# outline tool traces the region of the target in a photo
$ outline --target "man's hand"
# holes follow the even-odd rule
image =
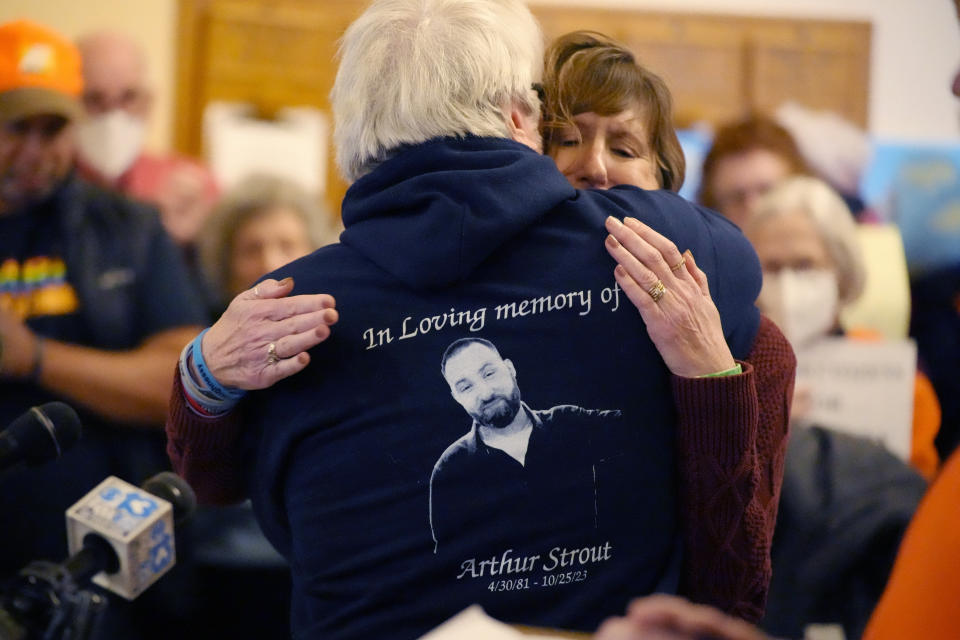
[[[248,390],[263,389],[305,368],[310,360],[307,350],[328,338],[331,331],[330,326],[338,321],[334,298],[326,294],[287,296],[292,292],[294,284],[290,277],[281,281],[268,279],[253,288],[238,294],[221,317],[205,334],[202,344],[203,356],[208,369],[221,384]]]
[[[610,618],[603,623],[594,636],[594,640],[699,640],[705,638],[716,640],[771,640],[763,632],[746,622],[728,615],[712,607],[693,604],[679,597],[663,595],[654,595],[632,601],[624,617]]]
[[[23,379],[31,376],[37,369],[37,343],[39,339],[27,326],[24,322],[10,311],[0,309],[0,376]]]

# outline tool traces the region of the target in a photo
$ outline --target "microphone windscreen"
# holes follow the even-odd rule
[[[44,404],[37,408],[42,413],[46,415],[54,425],[56,437],[60,444],[60,449],[65,450],[76,444],[81,434],[81,423],[77,412],[68,404],[58,401],[52,401]]]
[[[156,474],[142,483],[141,488],[152,494],[170,502],[173,507],[173,515],[176,523],[181,524],[193,514],[197,505],[197,501],[194,491],[186,481],[175,473],[169,471],[165,471]]]
[[[16,441],[20,456],[27,464],[36,465],[60,457],[64,451],[75,445],[80,436],[81,428],[80,420],[75,410],[63,402],[55,401],[33,407],[15,420],[4,433]]]

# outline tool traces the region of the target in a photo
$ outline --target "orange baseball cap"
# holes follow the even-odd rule
[[[0,25],[0,121],[11,121],[34,115],[49,114],[59,115],[72,120],[78,118],[81,113],[79,98],[83,86],[80,54],[75,45],[55,31],[37,23],[26,20],[18,20]]]

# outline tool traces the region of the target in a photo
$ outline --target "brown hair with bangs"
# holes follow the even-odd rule
[[[678,192],[683,183],[685,171],[685,159],[672,123],[672,97],[664,81],[657,75],[637,62],[633,54],[623,45],[598,32],[576,31],[559,37],[551,43],[545,54],[543,118],[542,130],[545,152],[549,154],[557,143],[557,136],[563,128],[574,126],[573,117],[581,113],[591,112],[603,116],[613,116],[635,106],[645,114],[650,146],[658,160],[660,187]]]

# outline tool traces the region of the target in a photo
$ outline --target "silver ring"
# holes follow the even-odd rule
[[[279,362],[280,358],[276,351],[276,344],[271,342],[268,346],[267,351],[267,365],[273,365]]]

